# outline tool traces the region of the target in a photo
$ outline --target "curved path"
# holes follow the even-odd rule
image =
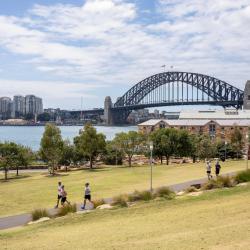
[[[22,214],[11,216],[0,218],[0,230],[2,230],[15,227],[22,226],[26,224],[32,220],[31,214],[29,213],[24,213],[26,214]],[[172,185],[168,186],[171,189],[175,192],[178,192],[187,188],[191,186],[199,185],[205,183],[207,180],[207,178],[201,178],[203,179],[198,179]],[[53,208],[48,210],[51,215],[55,215],[57,210]],[[84,211],[80,208],[81,204],[77,204],[77,211]],[[88,203],[86,207],[88,211],[89,210],[93,208]],[[111,203],[111,198],[107,198],[106,201],[107,203]],[[223,174],[225,175],[229,175],[231,176],[235,174],[235,172],[231,173]]]

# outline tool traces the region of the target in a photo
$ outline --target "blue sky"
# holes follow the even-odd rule
[[[250,0],[222,0],[218,1],[210,0],[139,0],[135,1],[123,0],[9,0],[0,2],[0,81],[1,95],[12,96],[16,94],[27,94],[32,93],[44,98],[44,107],[56,107],[72,109],[79,109],[82,96],[84,101],[83,108],[102,107],[105,95],[110,95],[114,100],[139,81],[151,75],[162,71],[161,65],[165,64],[168,71],[173,64],[175,70],[196,72],[210,75],[226,81],[242,89],[245,83],[250,77]]]

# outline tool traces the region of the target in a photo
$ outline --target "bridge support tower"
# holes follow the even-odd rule
[[[246,110],[250,110],[250,81],[249,79],[246,83],[244,93],[243,108]]]
[[[108,96],[105,98],[104,105],[104,120],[106,125],[113,125],[113,120],[112,109],[112,105],[113,107],[112,101],[110,96]]]

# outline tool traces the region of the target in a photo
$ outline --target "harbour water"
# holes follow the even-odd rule
[[[40,145],[40,141],[44,130],[44,126],[0,126],[0,142],[6,141],[10,141],[27,146],[34,150],[38,150]],[[125,132],[132,130],[137,130],[137,126],[120,126],[122,127],[114,126],[110,127],[106,126],[94,126],[97,130],[105,135],[107,140],[113,139],[116,133]],[[68,139],[73,141],[73,138],[79,134],[79,130],[83,127],[79,126],[60,126],[60,128],[63,139]]]

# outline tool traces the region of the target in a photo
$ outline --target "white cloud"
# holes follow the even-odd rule
[[[23,56],[22,62],[31,65],[40,71],[52,76],[64,77],[68,81],[82,81],[87,86],[93,84],[104,85],[108,83],[113,85],[122,84],[132,85],[151,74],[159,72],[161,64],[174,65],[175,70],[186,70],[209,74],[238,85],[242,88],[249,75],[250,57],[250,4],[249,0],[222,0],[218,1],[210,0],[158,0],[158,12],[150,11],[152,18],[143,24],[142,20],[143,11],[139,11],[134,1],[110,0],[87,0],[82,6],[58,4],[54,5],[36,5],[22,17],[0,16],[0,46],[14,54]],[[61,93],[67,96],[75,94],[69,91],[69,93]],[[50,95],[44,91],[44,95]]]
[[[91,92],[95,90],[106,87],[108,87],[104,85],[88,84],[77,82],[62,82],[52,81],[54,82],[46,81],[27,81],[0,79],[0,87],[2,96],[12,96],[14,92],[16,96],[17,95],[23,95],[34,94],[38,96],[43,97],[46,108],[56,102],[55,101],[59,102],[62,108],[68,108],[67,104],[64,100],[69,100],[73,101],[73,106],[76,102],[76,108],[79,108],[78,104],[81,97],[85,100],[96,100],[99,98]]]

